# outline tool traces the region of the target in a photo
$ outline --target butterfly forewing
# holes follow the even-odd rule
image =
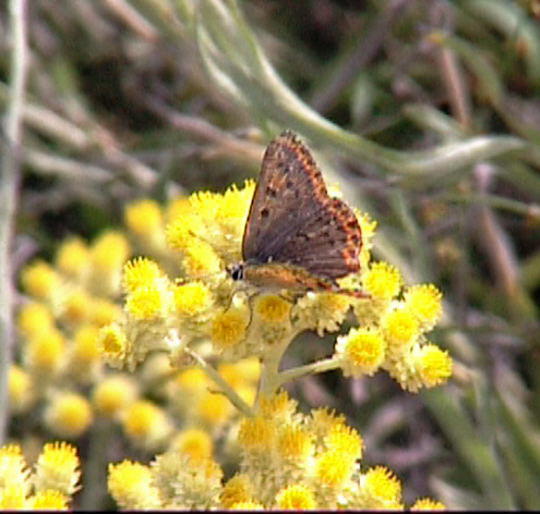
[[[317,195],[326,197],[327,193],[322,177],[309,152],[291,132],[284,132],[269,144],[264,155],[259,179],[250,208],[244,235],[242,248],[244,260],[249,261],[267,262],[269,258],[275,258],[274,252],[298,229],[303,225],[303,218],[312,214],[320,206],[316,201]]]
[[[291,132],[285,132],[269,144],[264,156],[259,181],[255,191],[246,225],[242,247],[244,261],[261,264],[272,262],[296,265],[318,276],[334,279],[358,270],[358,257],[361,241],[360,227],[352,210],[338,198],[329,198],[322,176],[308,150]]]

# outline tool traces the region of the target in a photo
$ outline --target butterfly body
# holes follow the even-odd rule
[[[311,290],[330,290],[337,286],[333,281],[313,275],[301,267],[285,263],[248,263],[242,263],[242,279],[255,286],[260,289],[268,291],[278,291],[282,289],[286,289],[303,292]]]
[[[359,254],[361,246],[361,231],[354,212],[341,200],[329,196],[321,174],[306,146],[302,144],[292,132],[285,131],[268,145],[263,159],[260,176],[253,197],[243,237],[242,248],[243,261],[229,270],[233,279],[242,279],[260,288],[267,289],[287,289],[299,291],[325,291],[362,296],[362,292],[342,290],[338,287],[336,279],[359,271]]]

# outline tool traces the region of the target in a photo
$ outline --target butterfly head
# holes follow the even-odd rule
[[[237,262],[239,263],[229,264],[226,269],[227,273],[231,276],[232,279],[236,281],[241,280],[244,278],[244,273],[245,263],[243,262]]]

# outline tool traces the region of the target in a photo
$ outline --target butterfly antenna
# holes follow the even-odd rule
[[[223,273],[223,270],[219,270],[221,271],[218,271],[206,274],[191,278],[185,277],[177,277],[176,279],[176,283],[179,284],[183,284],[187,282],[201,280],[199,281],[205,282],[209,281],[213,278],[218,276]]]

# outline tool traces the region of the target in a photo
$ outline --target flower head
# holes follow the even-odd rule
[[[384,335],[389,347],[389,351],[402,351],[410,347],[420,332],[420,328],[417,319],[409,310],[404,308],[400,309],[399,308],[389,312],[382,321],[382,328]]]
[[[328,450],[340,452],[347,455],[352,459],[360,459],[362,455],[363,445],[363,440],[359,433],[354,429],[346,425],[339,425],[339,424],[332,427],[324,439],[325,446]]]
[[[218,207],[216,214],[216,218],[219,223],[227,229],[238,232],[238,235],[242,235],[239,232],[243,230],[251,202],[256,183],[252,180],[248,180],[244,183],[243,188],[239,188],[234,184],[226,190]]]
[[[221,269],[221,260],[211,245],[203,240],[195,238],[191,238],[186,243],[184,250],[184,257],[182,262],[188,276],[194,278],[204,278],[210,275],[218,273]]]
[[[27,411],[35,399],[35,394],[32,376],[19,366],[15,365],[12,365],[9,370],[8,383],[9,401],[10,407],[14,412],[19,413]]]
[[[298,402],[290,397],[286,391],[280,389],[276,394],[269,396],[261,396],[259,403],[259,407],[261,415],[269,419],[277,420],[280,422],[291,422],[293,418],[298,405]]]
[[[378,224],[377,221],[373,220],[369,214],[364,212],[361,212],[357,209],[353,209],[354,211],[361,229],[362,239],[362,246],[360,256],[360,261],[361,269],[367,268],[371,255],[371,250],[373,245],[372,241]]]
[[[171,448],[179,452],[188,456],[192,459],[206,459],[211,457],[213,449],[213,443],[208,433],[200,429],[193,428],[181,431],[175,438],[171,444]]]
[[[66,275],[74,279],[81,279],[88,268],[89,262],[89,250],[87,245],[80,237],[73,237],[75,238],[70,238],[63,242],[59,247],[56,254],[55,261],[57,268]]]
[[[101,328],[98,334],[97,344],[101,353],[110,366],[121,367],[124,363],[125,359],[129,357],[131,346],[124,331],[118,323],[112,323]]]
[[[175,214],[175,218],[167,225],[166,232],[166,236],[169,247],[175,250],[185,250],[189,242],[200,233],[203,234],[205,230],[205,225],[202,218],[195,212],[191,208],[189,201],[184,199],[184,202],[177,204],[176,210],[185,210],[185,212]]]
[[[243,450],[250,453],[257,453],[261,454],[267,452],[274,442],[277,432],[274,423],[270,420],[260,416],[249,418],[244,418],[240,424],[238,436],[238,442]]]
[[[161,507],[158,490],[152,484],[152,474],[149,466],[127,460],[116,464],[109,464],[107,485],[109,491],[119,506],[123,509],[142,509],[146,510]]]
[[[75,447],[64,442],[54,442],[45,444],[36,464],[34,478],[36,491],[55,490],[70,496],[79,489],[78,483],[80,476],[79,466],[80,464]]]
[[[357,377],[364,375],[371,375],[378,370],[384,360],[386,353],[386,341],[377,330],[369,328],[352,328],[347,336],[339,337],[336,347],[336,352],[342,361],[342,366],[345,376],[351,375]]]
[[[0,447],[0,490],[13,486],[25,486],[23,493],[25,494],[30,485],[28,478],[30,473],[23,455],[21,448],[18,444],[11,444]]]
[[[47,299],[53,294],[60,284],[60,278],[54,269],[44,261],[38,260],[25,267],[21,273],[21,281],[24,289],[32,296],[42,299]]]
[[[160,206],[155,201],[148,199],[144,199],[133,203],[132,203],[126,207],[124,214],[126,225],[134,234],[145,236],[150,235],[162,229],[162,215]]]
[[[147,258],[142,257],[138,257],[126,262],[123,268],[123,275],[122,282],[123,288],[126,293],[132,293],[141,287],[151,287],[163,278],[163,274],[156,262]]]
[[[402,487],[400,482],[394,474],[388,469],[383,466],[377,466],[367,471],[361,478],[361,485],[362,495],[365,497],[366,505],[372,508],[391,508],[395,506],[400,502],[401,496],[401,491]]]
[[[104,233],[95,240],[90,249],[90,269],[89,273],[88,284],[94,294],[105,296],[113,296],[117,294],[121,285],[121,276],[122,266],[129,256],[131,249],[125,236],[122,232],[110,230]]]
[[[311,416],[310,425],[315,434],[319,437],[323,437],[327,433],[335,427],[341,426],[345,425],[345,416],[342,414],[338,414],[324,407],[322,408],[316,409],[311,412]]]
[[[452,373],[452,361],[447,352],[442,350],[437,346],[433,344],[427,344],[422,346],[419,350],[414,353],[415,360],[420,378],[424,386],[429,387],[433,387],[446,382]]]
[[[167,315],[170,305],[170,298],[167,290],[162,287],[153,286],[143,286],[138,288],[127,296],[125,306],[126,312],[136,320],[152,320],[156,318],[163,317]]]
[[[259,380],[261,367],[259,360],[254,357],[243,359],[233,363],[223,362],[218,367],[219,374],[225,379],[228,384],[235,388],[240,388],[244,386],[256,386]]]
[[[89,401],[83,396],[75,393],[65,392],[54,395],[44,414],[46,423],[52,431],[62,437],[71,438],[76,438],[83,434],[89,427],[93,419],[93,414]]]
[[[212,300],[211,293],[208,287],[203,283],[198,281],[175,285],[173,291],[176,311],[179,315],[188,317],[197,315],[203,313],[211,306]]]
[[[74,339],[72,349],[72,363],[76,368],[79,371],[87,369],[94,365],[98,364],[100,356],[99,347],[97,343],[100,328],[94,325],[83,325],[77,329],[74,335]]]
[[[297,320],[297,325],[303,329],[307,328],[316,330],[320,337],[326,332],[333,332],[337,331],[344,320],[351,304],[351,300],[348,296],[330,293],[319,293],[309,292],[298,300],[295,305],[293,311],[293,315]]]
[[[322,486],[338,489],[343,487],[345,483],[349,480],[354,470],[355,460],[342,452],[333,450],[329,450],[319,454],[315,460],[313,472],[316,483]]]
[[[219,505],[219,494],[222,488],[221,481],[223,473],[219,465],[211,458],[196,459],[180,454],[176,451],[170,451],[157,456],[151,464],[154,485],[159,489],[160,497],[165,500],[167,504],[183,510],[213,510]]]
[[[62,510],[68,510],[68,499],[66,495],[59,491],[52,489],[39,491],[28,500],[29,510],[51,510],[55,511]]]
[[[226,311],[217,314],[212,322],[210,334],[212,342],[217,349],[224,350],[236,345],[244,340],[247,327],[249,322],[248,313],[243,310],[235,308],[231,308]]]
[[[433,284],[425,284],[421,285],[415,285],[408,288],[404,294],[405,308],[409,310],[418,320],[424,330],[428,330],[432,328],[439,319],[442,313],[442,306],[441,302],[442,294]]]
[[[49,330],[54,327],[54,318],[50,309],[45,304],[37,302],[28,302],[22,306],[19,312],[17,322],[18,327],[22,334],[27,337],[31,337],[38,334]]]
[[[370,267],[363,275],[363,283],[365,290],[375,298],[389,300],[397,295],[402,285],[402,278],[397,268],[385,262],[374,262]]]
[[[120,414],[136,400],[137,396],[137,387],[133,379],[127,375],[112,375],[97,383],[92,394],[92,401],[95,408],[99,414],[109,417],[113,417]]]
[[[194,411],[197,418],[207,427],[218,427],[223,425],[230,417],[234,411],[232,406],[228,398],[221,394],[216,394],[211,391],[206,391],[201,394],[197,400],[194,400],[195,406]]]
[[[293,461],[296,463],[301,463],[307,460],[313,453],[314,447],[313,435],[308,431],[301,427],[293,425],[285,425],[280,431],[277,443],[277,451],[281,458],[285,460]]]
[[[261,504],[257,502],[250,501],[247,501],[243,502],[239,502],[232,504],[229,508],[229,510],[237,511],[253,511],[264,510],[264,506]]]
[[[278,296],[274,295],[265,295],[257,298],[256,303],[255,310],[264,322],[269,323],[283,323],[288,321],[291,304]]]
[[[296,485],[291,485],[279,491],[276,497],[276,503],[278,508],[284,510],[312,510],[317,508],[314,492],[309,487],[298,484]]]
[[[129,255],[130,249],[128,242],[124,234],[118,231],[110,230],[99,236],[93,244],[91,248],[91,252],[90,256],[92,265],[96,270],[110,270],[114,271],[119,270]]]
[[[189,395],[203,391],[209,386],[209,381],[204,371],[199,368],[189,368],[179,373],[175,381],[178,386],[184,390]]]
[[[213,192],[205,191],[199,191],[201,192],[196,192],[190,195],[189,199],[189,203],[193,211],[199,214],[200,217],[207,223],[214,220],[218,211],[222,201],[222,196]]]
[[[89,313],[88,306],[91,302],[91,297],[83,288],[76,288],[74,289],[69,289],[58,295],[57,302],[60,319],[65,323],[67,323],[73,326],[81,323],[87,320]]]
[[[143,400],[139,400],[134,403],[127,409],[123,423],[123,429],[130,440],[134,443],[144,448],[153,449],[163,444],[166,438],[170,435],[172,428],[168,419],[164,411],[153,403]]]
[[[0,490],[0,510],[4,511],[25,510],[27,503],[25,495],[25,487],[20,484],[13,484],[1,489]]]
[[[230,509],[233,505],[245,502],[249,502],[252,501],[253,495],[253,488],[248,475],[244,474],[236,474],[225,484],[220,495],[221,508]]]
[[[23,358],[29,369],[43,377],[49,377],[55,374],[60,369],[65,357],[65,347],[66,343],[64,337],[60,331],[55,329],[50,329],[37,335],[30,340],[24,348],[23,353]]]
[[[430,498],[421,498],[416,501],[410,509],[412,511],[429,511],[446,510],[446,506],[441,502],[434,500]]]

